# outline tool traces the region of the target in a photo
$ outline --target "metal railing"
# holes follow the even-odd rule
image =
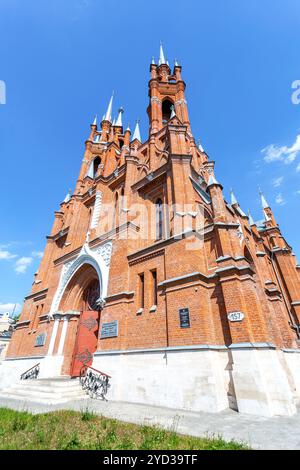
[[[87,366],[83,366],[80,372],[80,382],[83,389],[88,393],[91,398],[100,398],[107,401],[106,396],[108,390],[111,385],[109,383],[110,376],[92,367]]]
[[[40,363],[38,363],[23,373],[21,374],[20,379],[23,380],[31,379],[35,379],[38,377],[40,370]]]

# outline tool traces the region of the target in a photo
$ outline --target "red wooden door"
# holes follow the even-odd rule
[[[81,368],[85,365],[90,366],[93,360],[93,355],[97,347],[98,332],[99,326],[99,311],[88,310],[82,312],[80,317],[76,340],[70,374],[72,377],[76,377],[80,375]]]

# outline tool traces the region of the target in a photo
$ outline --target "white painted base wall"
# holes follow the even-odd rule
[[[238,406],[239,412],[263,416],[292,415],[296,413],[295,387],[293,379],[289,375],[284,357],[282,351],[267,349],[239,349],[237,350],[232,350],[233,360],[233,378]]]
[[[94,355],[93,367],[106,373],[112,377],[111,386],[107,396],[108,400],[124,401],[197,411],[206,411],[217,412],[227,408],[229,403],[227,393],[229,386],[229,376],[225,371],[228,360],[227,352],[211,351],[191,351],[179,352],[171,351],[149,352],[125,354]]]
[[[198,349],[183,348],[122,352],[97,352],[94,356],[93,367],[111,375],[111,385],[107,396],[108,400],[147,404],[185,410],[216,412],[229,408],[238,409],[239,412],[263,416],[292,415],[296,413],[296,406],[300,401],[300,354],[271,349],[239,348],[213,350],[199,347]],[[40,361],[40,377],[54,377],[60,375],[64,356],[47,356],[42,358],[24,358],[3,361],[0,365],[0,389],[5,389],[20,381],[20,374]]]
[[[8,359],[0,363],[0,390],[10,387],[21,381],[19,380],[22,373],[34,366],[38,363],[40,363],[40,369],[39,378],[54,377],[60,375],[64,356],[59,356],[31,357],[26,358]]]

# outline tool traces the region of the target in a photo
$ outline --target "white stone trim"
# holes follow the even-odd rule
[[[96,194],[95,201],[92,218],[90,228],[93,229],[97,227],[98,225],[99,220],[100,216],[102,201],[102,193],[101,191],[97,191]]]
[[[55,318],[54,324],[53,326],[51,338],[49,344],[48,351],[48,355],[52,355],[53,353],[55,342],[58,330],[59,322],[59,318]]]
[[[88,243],[84,244],[79,254],[75,259],[64,264],[62,269],[58,287],[54,296],[50,311],[50,316],[53,316],[58,309],[61,299],[68,284],[73,276],[84,264],[88,264],[94,267],[98,275],[100,285],[101,299],[103,299],[107,296],[110,260],[112,251],[112,243],[111,241],[92,249],[89,248]]]
[[[66,337],[68,326],[69,321],[68,316],[65,316],[63,321],[63,325],[62,329],[61,334],[59,345],[57,353],[59,355],[63,354],[63,351]]]

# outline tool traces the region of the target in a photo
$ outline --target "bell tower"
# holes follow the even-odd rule
[[[176,114],[180,121],[190,129],[190,124],[185,96],[185,90],[186,86],[181,76],[181,67],[176,60],[172,74],[168,61],[165,58],[163,48],[161,43],[160,48],[160,57],[157,65],[153,57],[150,67],[151,78],[149,82],[149,94],[150,102],[147,110],[149,118],[149,132],[150,136],[160,131],[167,121]]]

